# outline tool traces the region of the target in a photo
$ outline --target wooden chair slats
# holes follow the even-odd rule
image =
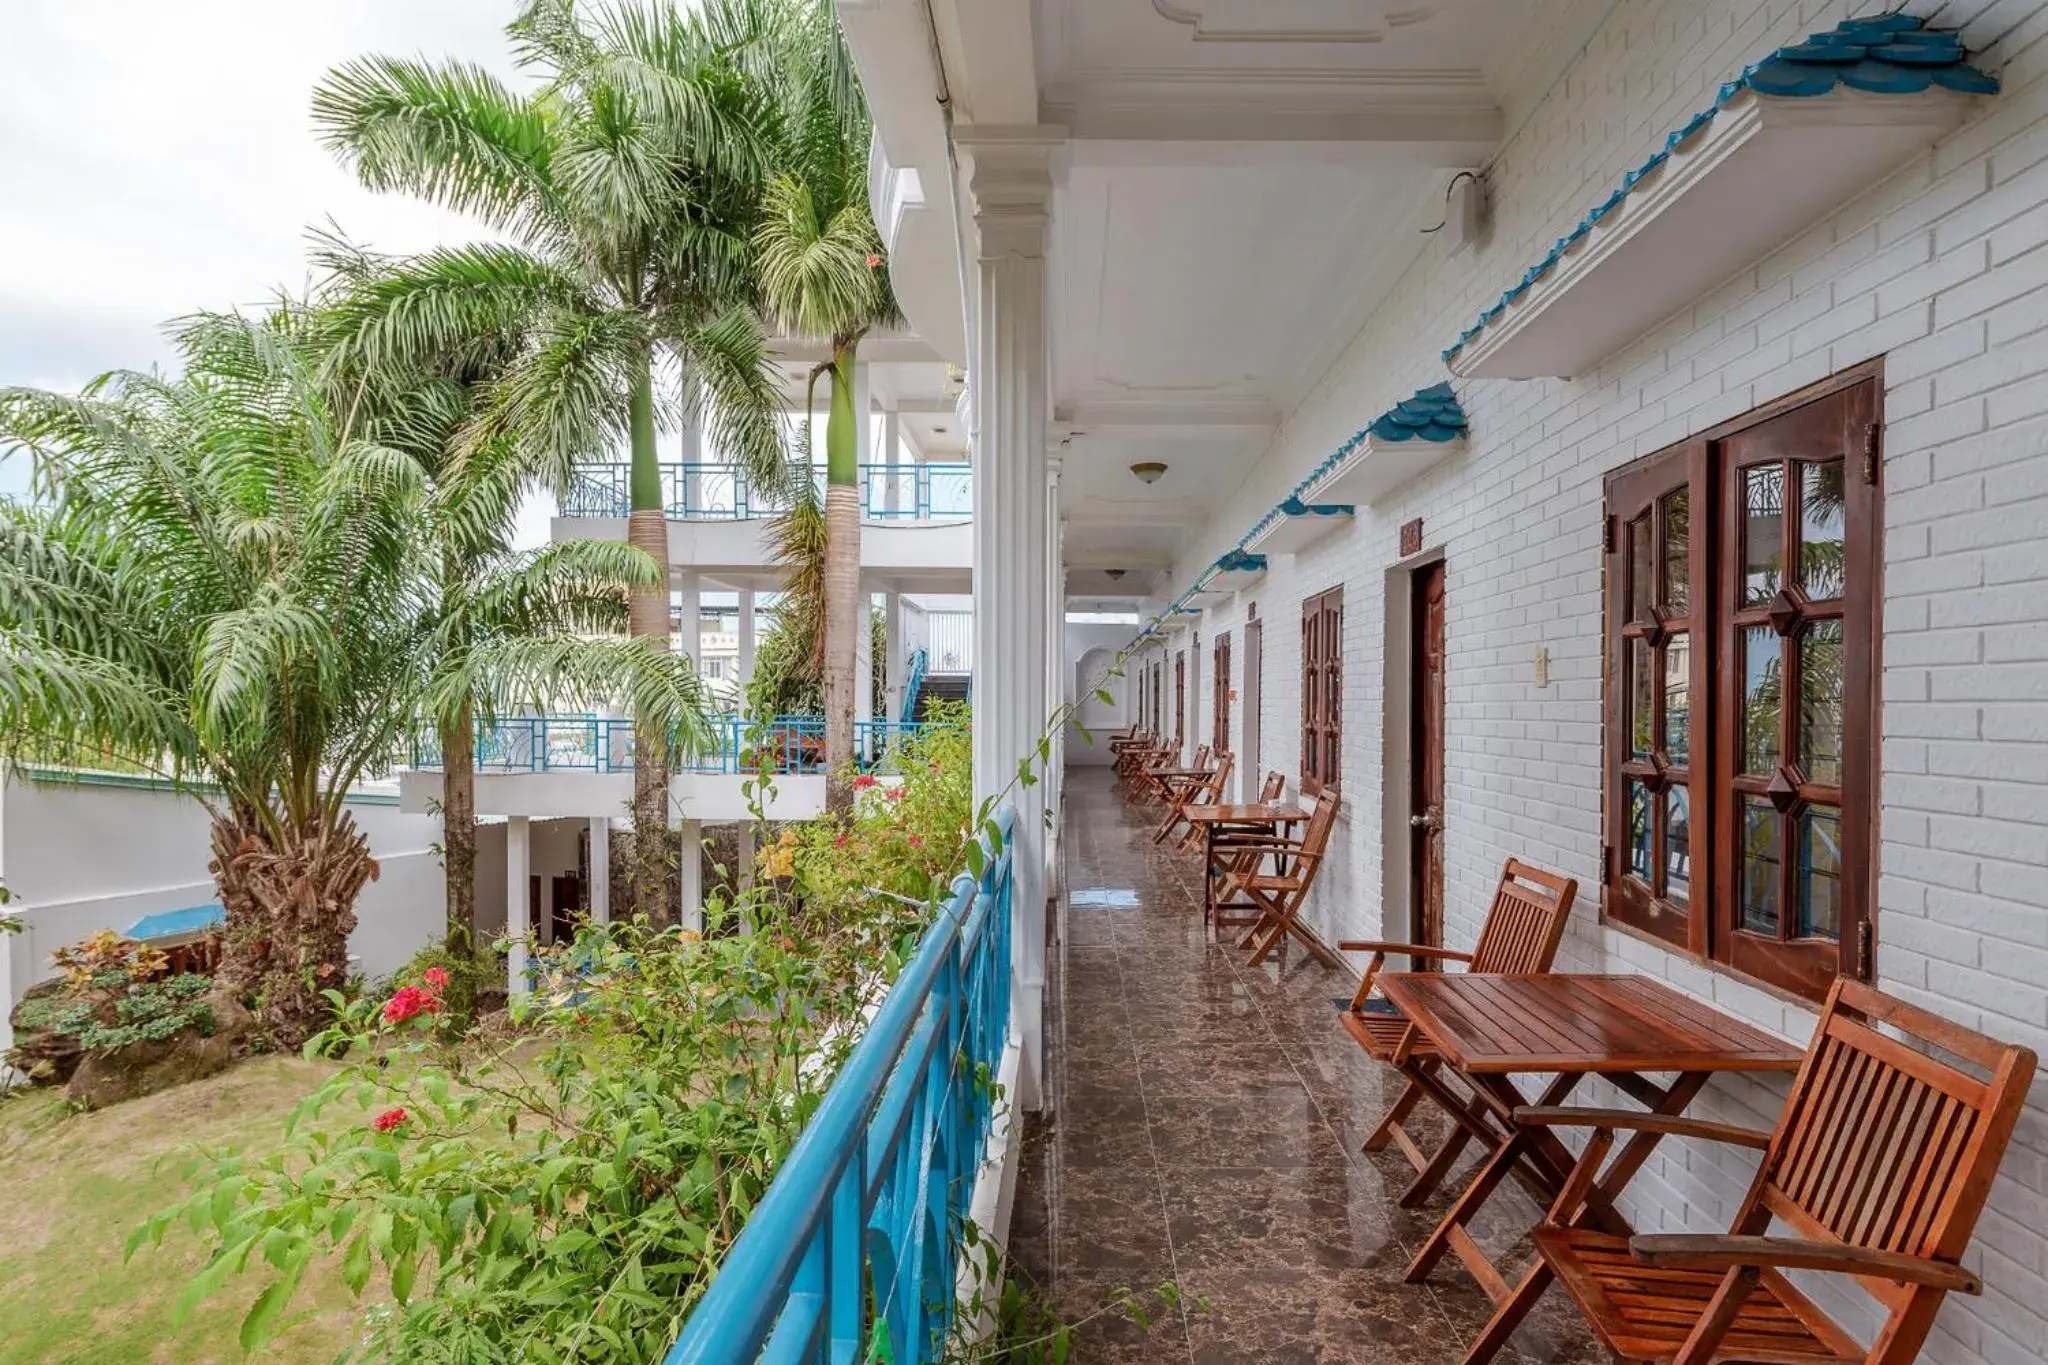
[[[1946,1292],[1982,1292],[1978,1279],[1959,1268],[2033,1078],[2035,1057],[1845,979],[1836,982],[1750,1191],[1728,1237],[1683,1235],[1627,1239],[1570,1223],[1574,1211],[1557,1207],[1534,1236],[1543,1261],[1579,1303],[1602,1340],[1624,1359],[1703,1365],[1713,1361],[1830,1362],[1901,1365],[1916,1359]],[[1888,1311],[1884,1325],[1866,1349],[1791,1288],[1784,1268],[1838,1272],[1854,1279]],[[1597,1162],[1612,1134],[1591,1117],[1587,1162]],[[1989,1073],[1978,1077],[1943,1058],[1942,1052]],[[1776,1220],[1798,1237],[1766,1234]]]
[[[1161,843],[1184,827],[1190,835],[1197,833],[1187,821],[1185,812],[1190,805],[1220,803],[1234,769],[1235,757],[1226,751],[1215,756],[1214,766],[1200,776],[1166,779],[1162,783],[1169,809],[1155,833],[1154,843]]]
[[[1447,1103],[1435,1073],[1441,1062],[1426,1036],[1399,1014],[1376,1014],[1369,1003],[1387,954],[1405,952],[1444,961],[1465,961],[1468,974],[1530,975],[1549,971],[1565,930],[1577,888],[1577,882],[1510,857],[1506,862],[1478,941],[1469,956],[1422,945],[1341,943],[1342,948],[1374,953],[1340,1022],[1368,1055],[1388,1065],[1428,1068],[1429,1076],[1410,1075],[1406,1087],[1367,1138],[1365,1149],[1374,1152],[1392,1143],[1406,1156],[1418,1175],[1398,1199],[1403,1207],[1415,1207],[1426,1201],[1470,1141],[1483,1135],[1471,1131],[1470,1111],[1461,1112]],[[1449,1138],[1433,1154],[1425,1154],[1404,1127],[1405,1121],[1426,1094],[1451,1115],[1455,1125]],[[1509,1023],[1516,1032],[1543,1032],[1543,1023],[1516,1015]]]
[[[1252,965],[1260,964],[1292,934],[1321,960],[1329,954],[1297,920],[1323,863],[1340,803],[1334,791],[1326,788],[1318,797],[1299,838],[1280,836],[1234,838],[1229,847],[1242,856],[1224,875],[1221,897],[1225,902],[1241,898],[1258,916],[1240,942],[1240,947],[1253,947]]]

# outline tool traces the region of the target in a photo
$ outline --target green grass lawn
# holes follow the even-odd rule
[[[149,1214],[178,1202],[187,1189],[179,1152],[187,1142],[228,1143],[256,1152],[280,1140],[284,1116],[324,1076],[326,1067],[294,1058],[262,1057],[243,1062],[224,1074],[95,1113],[68,1114],[60,1092],[34,1090],[0,1103],[0,1364],[168,1362],[183,1365],[240,1361],[237,1333],[242,1315],[267,1280],[253,1271],[201,1306],[181,1327],[171,1323],[172,1304],[204,1260],[203,1246],[181,1223],[156,1250],[145,1246],[124,1266],[123,1241]],[[298,1301],[301,1321],[257,1358],[272,1361],[330,1362],[353,1338],[360,1311],[335,1275],[325,1276],[310,1270]]]

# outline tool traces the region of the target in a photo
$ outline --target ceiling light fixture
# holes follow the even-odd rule
[[[1164,462],[1154,461],[1143,461],[1130,465],[1130,472],[1142,482],[1149,485],[1157,482],[1166,472],[1168,467]]]
[[[1127,570],[1119,568],[1105,570],[1106,577],[1113,581],[1120,581],[1125,575]]]

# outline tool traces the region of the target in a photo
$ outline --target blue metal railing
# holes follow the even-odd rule
[[[929,669],[929,654],[925,648],[920,647],[911,654],[908,678],[905,688],[900,718],[903,723],[912,723],[916,718],[918,702],[924,679]]]
[[[952,1323],[962,1226],[993,1124],[993,1096],[986,1079],[996,1074],[1007,1039],[1010,1008],[1012,883],[1008,839],[1015,815],[1007,807],[997,815],[1005,845],[978,880],[964,874],[756,1207],[666,1359],[666,1365],[740,1365],[763,1360],[785,1365],[846,1365],[866,1359],[874,1337],[886,1336],[889,1361],[905,1365],[939,1360]]]
[[[962,518],[972,515],[973,482],[971,465],[964,463],[865,464],[859,466],[862,516],[876,520]],[[743,519],[770,515],[782,509],[783,501],[755,487],[744,468],[733,464],[665,463],[660,468],[664,514],[676,519]],[[625,517],[630,507],[630,466],[623,462],[578,465],[566,496],[559,501],[560,515],[572,517]],[[826,476],[823,465],[813,466],[813,479],[822,490]]]
[[[633,770],[634,724],[629,718],[549,715],[506,718],[477,727],[475,766],[479,772],[537,772],[554,771],[625,772]],[[765,723],[729,713],[712,718],[709,743],[701,752],[676,759],[674,771],[719,774],[754,772],[823,773],[826,724],[822,716],[783,715]],[[916,722],[870,720],[855,722],[855,762],[864,771],[886,769],[895,750],[924,727]],[[424,770],[442,766],[436,742],[428,737],[414,747],[413,766]]]

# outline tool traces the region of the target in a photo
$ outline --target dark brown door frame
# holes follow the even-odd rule
[[[1445,566],[1441,559],[1417,567],[1410,576],[1410,762],[1409,766],[1410,896],[1410,931],[1415,942],[1440,946],[1444,943],[1444,855],[1443,820],[1445,765],[1444,741],[1445,671]]]

